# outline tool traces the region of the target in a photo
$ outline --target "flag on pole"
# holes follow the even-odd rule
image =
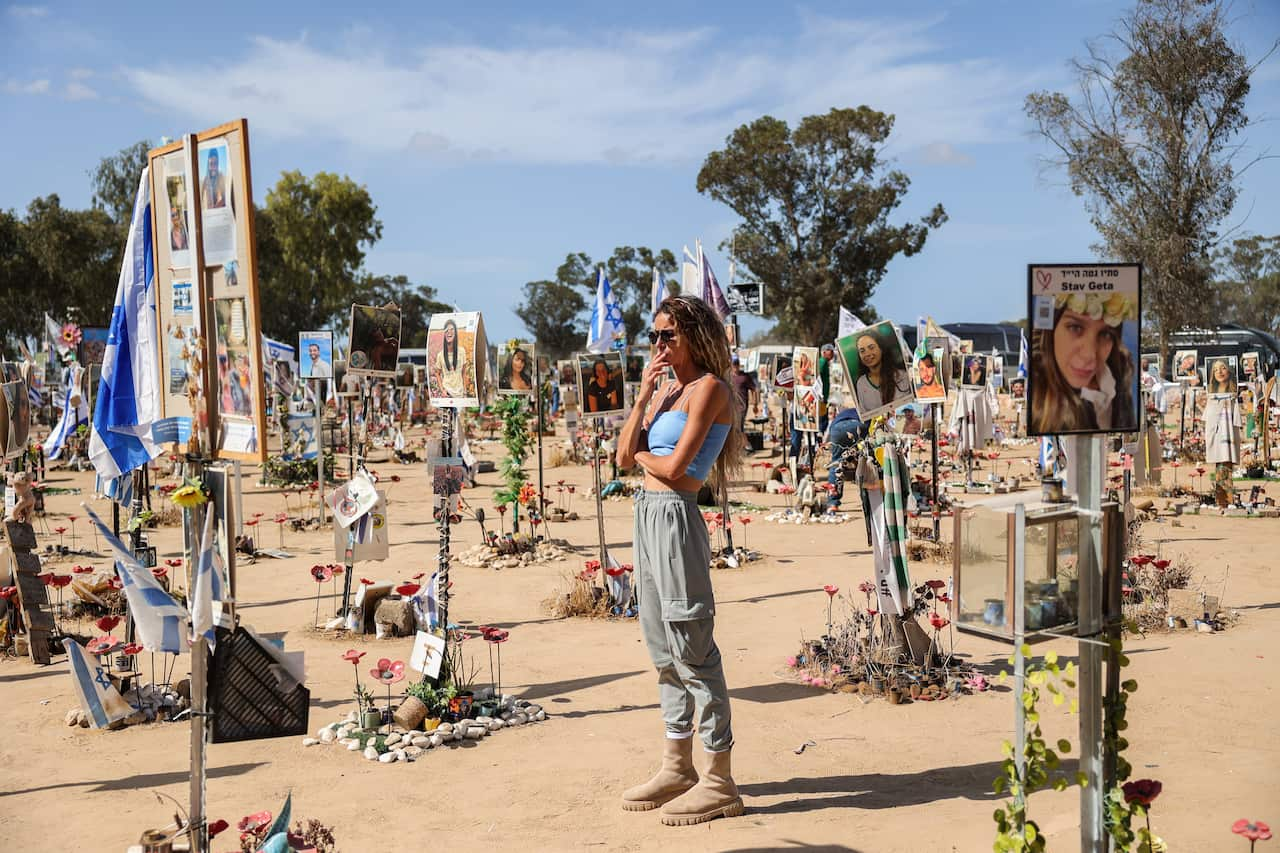
[[[1020,329],[1019,362],[1017,372],[1017,376],[1024,379],[1027,377],[1029,357],[1028,350],[1028,343],[1025,334],[1025,330]]]
[[[866,324],[858,317],[842,305],[839,310],[838,337],[844,337],[866,327]]]
[[[85,370],[77,365],[73,365],[64,371],[64,388],[62,414],[48,440],[47,446],[49,460],[58,459],[67,441],[80,424],[88,422],[89,416],[88,404],[79,390]]]
[[[200,549],[197,559],[196,574],[190,600],[191,635],[193,640],[202,635],[207,639],[210,649],[216,648],[216,634],[214,625],[213,602],[225,600],[222,577],[224,568],[219,553],[214,546],[213,535],[216,525],[214,505],[208,502]]]
[[[699,241],[697,245],[700,271],[700,298],[712,307],[723,323],[731,313],[724,295]]]
[[[46,335],[49,339],[50,347],[51,352],[55,347],[57,351],[64,354],[71,350],[69,346],[63,342],[61,328],[46,311],[44,318]]]
[[[612,292],[610,284],[604,272],[604,267],[599,267],[597,291],[592,313],[586,348],[588,352],[603,353],[612,350],[615,335],[625,334],[625,328],[620,307]]]
[[[428,632],[436,630],[440,626],[439,609],[439,597],[437,589],[439,577],[439,569],[431,575],[427,583],[413,598],[413,603],[416,620],[419,625],[426,624]]]
[[[99,474],[110,479],[132,470],[159,456],[163,449],[151,439],[152,424],[159,418],[159,371],[156,341],[156,322],[151,289],[154,267],[150,225],[151,216],[148,169],[144,167],[138,186],[131,225],[128,235],[104,357],[89,448],[89,457]]]
[[[651,313],[656,316],[660,303],[671,295],[670,290],[663,273],[655,267],[653,270],[653,277],[651,299]]]
[[[681,292],[685,294],[701,293],[701,269],[699,259],[684,245],[681,267]]]
[[[135,709],[127,702],[113,685],[97,658],[91,658],[75,640],[63,638],[63,647],[67,654],[74,688],[81,705],[93,727],[104,728],[132,714]]]
[[[91,522],[114,552],[116,570],[122,582],[129,609],[134,620],[138,638],[146,650],[155,652],[180,653],[187,650],[186,644],[188,615],[186,609],[179,605],[159,583],[149,569],[141,565],[120,540],[116,538],[101,520],[85,503],[81,503]]]

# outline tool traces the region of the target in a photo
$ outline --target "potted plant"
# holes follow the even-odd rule
[[[395,722],[406,730],[412,730],[417,728],[428,718],[436,701],[434,688],[424,680],[410,684],[406,690],[406,697],[397,709],[394,715]]]
[[[360,713],[360,723],[363,730],[374,730],[380,727],[382,723],[382,712],[374,707],[374,698],[372,692],[359,683],[355,689],[355,695]]]

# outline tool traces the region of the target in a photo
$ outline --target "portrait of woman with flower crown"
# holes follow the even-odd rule
[[[1059,434],[1089,432],[1130,432],[1138,430],[1137,354],[1138,296],[1135,277],[1132,293],[1117,289],[1058,292],[1034,301],[1031,349],[1031,376],[1028,415],[1031,434]]]

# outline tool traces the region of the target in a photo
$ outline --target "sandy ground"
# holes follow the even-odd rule
[[[413,764],[377,765],[339,747],[301,747],[301,737],[209,746],[209,817],[231,821],[256,810],[276,810],[292,790],[295,816],[316,817],[333,826],[342,851],[411,851],[441,845],[533,850],[672,850],[989,851],[1001,741],[1012,736],[1013,698],[1006,688],[944,702],[897,706],[801,687],[788,680],[783,662],[802,636],[822,633],[826,609],[825,583],[852,590],[873,572],[861,517],[844,526],[776,526],[757,513],[746,540],[768,558],[714,575],[719,606],[717,632],[733,697],[736,777],[749,809],[744,817],[688,828],[664,828],[655,813],[625,813],[618,807],[619,792],[649,775],[662,744],[655,680],[635,621],[550,619],[542,605],[580,562],[502,570],[454,568],[453,620],[510,628],[503,673],[510,691],[541,702],[552,716],[546,723],[496,734],[471,748],[433,750]],[[1280,822],[1280,748],[1276,744],[1280,609],[1280,521],[1189,516],[1179,527],[1165,521],[1146,525],[1143,536],[1168,554],[1186,554],[1212,593],[1226,581],[1225,604],[1240,611],[1240,624],[1219,635],[1154,633],[1128,643],[1139,691],[1130,705],[1129,755],[1137,776],[1160,779],[1165,788],[1153,811],[1154,827],[1176,851],[1243,850],[1228,828],[1240,816]],[[44,669],[18,659],[0,662],[0,849],[121,852],[147,827],[165,825],[172,811],[153,791],[187,801],[188,725],[159,723],[113,732],[66,728],[62,717],[74,702],[64,657]],[[339,657],[351,645],[376,657],[408,658],[411,640],[327,640],[309,631],[315,607],[311,564],[332,561],[331,534],[285,534],[293,560],[264,559],[238,570],[242,620],[306,654],[313,731],[351,708],[351,667]],[[390,489],[391,560],[359,566],[358,574],[400,581],[434,566],[436,530],[428,520],[425,468],[374,461],[371,468],[404,478]],[[1078,850],[1078,790],[1034,795],[1030,809],[1056,850]],[[549,468],[546,480],[564,479],[581,487],[574,506],[585,518],[553,528],[590,558],[596,535],[587,468]],[[605,502],[606,536],[616,555],[631,557],[631,503]],[[1009,650],[995,643],[957,634],[958,652],[997,671]],[[272,514],[286,508],[281,493],[253,487],[254,469],[247,469],[245,511]],[[1075,719],[1051,708],[1045,714],[1046,734],[1076,740]],[[50,497],[50,525],[78,509],[79,496]],[[169,527],[152,536],[163,556],[179,556],[177,530]],[[53,473],[49,483],[92,490],[90,474]],[[949,576],[949,564],[912,564],[913,580]],[[470,521],[453,538],[458,550],[480,541],[479,528]],[[485,507],[497,475],[489,474],[469,499]],[[1075,659],[1076,643],[1063,640],[1036,646]],[[774,506],[782,499],[741,490],[739,496]],[[260,542],[277,545],[275,525],[264,522]],[[234,830],[214,843],[215,850],[235,850]],[[487,651],[477,644],[473,651],[487,681]]]

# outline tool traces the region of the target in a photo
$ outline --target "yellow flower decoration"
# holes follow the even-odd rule
[[[1061,309],[1065,307],[1072,311],[1086,316],[1094,320],[1103,320],[1108,326],[1115,327],[1126,321],[1137,321],[1137,301],[1130,294],[1118,293],[1105,294],[1099,293],[1060,293],[1055,296],[1055,309]]]
[[[172,501],[180,507],[188,509],[196,508],[206,502],[207,498],[199,484],[188,482],[173,492],[171,496]]]

